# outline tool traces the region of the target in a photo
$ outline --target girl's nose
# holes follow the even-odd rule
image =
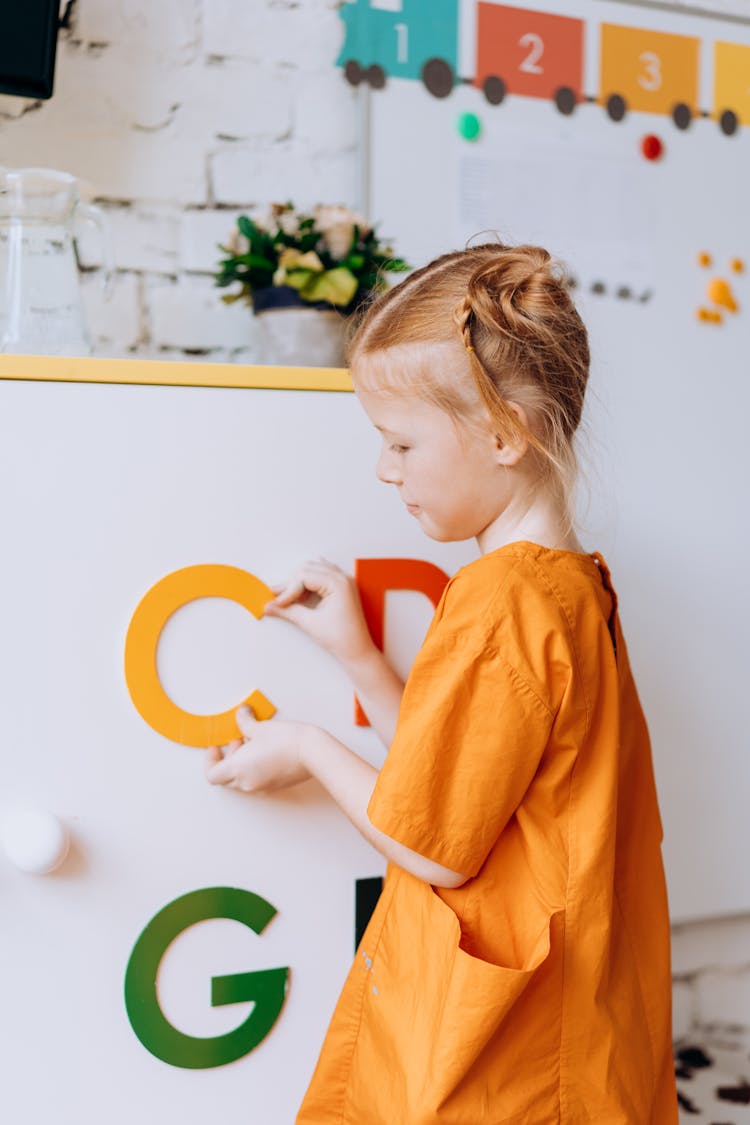
[[[376,475],[381,482],[397,484],[401,483],[398,468],[394,458],[389,455],[389,451],[384,448],[381,451],[376,467]]]

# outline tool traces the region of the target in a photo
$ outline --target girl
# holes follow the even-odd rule
[[[336,1008],[296,1125],[574,1125],[674,1125],[677,1111],[671,1048],[669,924],[660,846],[662,836],[648,734],[629,664],[610,573],[601,554],[584,552],[572,527],[573,439],[580,420],[588,371],[588,338],[563,281],[544,249],[490,244],[442,256],[369,306],[350,345],[350,367],[358,400],[384,440],[376,474],[393,487],[428,536],[444,542],[475,537],[480,554],[449,581],[404,688],[369,637],[352,580],[324,559],[304,565],[264,611],[294,623],[339,658],[389,754],[379,773],[323,729],[300,723],[255,721],[245,708],[237,715],[244,740],[208,752],[208,780],[255,793],[317,777],[363,835],[390,861],[382,893]]]

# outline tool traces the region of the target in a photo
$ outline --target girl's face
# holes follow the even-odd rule
[[[457,541],[477,537],[481,540],[481,535],[502,513],[510,500],[508,475],[505,469],[507,454],[503,455],[489,426],[484,430],[462,427],[447,413],[434,404],[416,396],[359,387],[354,382],[357,397],[374,426],[381,434],[382,446],[376,469],[378,479],[395,486],[403,503],[429,537],[439,541]]]

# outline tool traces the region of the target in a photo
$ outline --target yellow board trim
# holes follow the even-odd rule
[[[15,380],[112,384],[269,389],[352,392],[353,388],[348,370],[343,368],[285,367],[250,365],[80,357],[23,355],[1,355],[0,360],[0,379]]]

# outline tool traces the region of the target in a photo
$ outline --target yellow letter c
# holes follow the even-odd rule
[[[136,608],[127,633],[125,648],[125,677],[132,702],[145,721],[157,732],[178,743],[202,748],[225,744],[241,736],[235,718],[236,708],[216,715],[195,715],[182,710],[166,695],[159,678],[157,663],[157,648],[160,635],[168,619],[175,611],[191,601],[206,597],[222,597],[237,602],[257,618],[262,616],[264,605],[275,596],[266,585],[248,571],[225,565],[197,565],[184,568],[167,575],[149,590]],[[254,691],[245,700],[259,720],[270,718],[277,710],[260,691]]]

